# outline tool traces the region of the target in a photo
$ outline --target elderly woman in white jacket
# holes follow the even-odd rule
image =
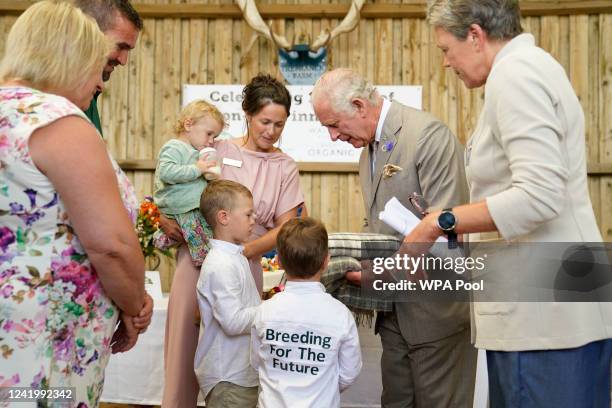
[[[469,204],[430,214],[403,240],[407,244],[434,242],[440,235],[469,234],[473,240],[475,233],[514,242],[598,242],[602,240],[591,205],[587,184],[583,110],[563,68],[552,56],[536,46],[532,35],[522,33],[518,0],[435,0],[428,3],[428,20],[434,28],[437,46],[443,51],[445,67],[452,68],[468,89],[485,86],[485,103],[474,132],[467,142],[465,163],[471,198]],[[475,303],[472,321],[475,346],[487,350],[491,407],[610,407],[610,365],[612,347],[612,303],[515,303]],[[514,272],[509,264],[507,274]]]

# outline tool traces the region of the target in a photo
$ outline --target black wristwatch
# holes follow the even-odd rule
[[[442,211],[438,217],[437,222],[439,228],[447,235],[448,241],[448,248],[453,249],[457,247],[457,235],[455,231],[457,224],[457,220],[451,208],[447,208]]]

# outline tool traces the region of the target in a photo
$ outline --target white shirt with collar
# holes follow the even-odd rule
[[[380,144],[383,126],[390,108],[391,106],[391,102],[383,96],[383,103],[377,126],[375,133],[374,141],[377,142],[373,145],[380,148],[379,144]],[[376,156],[377,148],[373,148],[372,154],[371,165],[371,174],[373,175],[375,170]]]
[[[262,304],[257,311],[252,331],[251,362],[253,367],[258,370],[260,382],[259,408],[299,407],[340,407],[340,393],[355,381],[361,369],[362,363],[358,333],[353,316],[346,306],[325,292],[324,286],[318,282],[304,282],[288,281],[285,290]]]
[[[197,378],[204,396],[218,383],[224,381],[246,387],[258,386],[257,374],[249,362],[250,332],[257,307],[261,302],[260,297],[250,270],[247,258],[242,255],[243,247],[229,242],[213,239],[211,242],[212,248],[203,262],[197,286],[197,294],[203,328],[203,332],[198,343],[194,365]]]

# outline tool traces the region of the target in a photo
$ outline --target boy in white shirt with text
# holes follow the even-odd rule
[[[249,360],[250,332],[257,307],[261,302],[260,297],[250,270],[248,260],[242,254],[242,244],[248,241],[254,222],[253,202],[251,193],[244,185],[228,180],[211,181],[201,197],[200,208],[207,222],[212,228],[214,237],[211,241],[211,249],[203,262],[197,286],[197,293],[203,331],[198,343],[195,360],[195,371],[207,408],[248,408],[257,406],[258,380],[256,371],[251,367]]]
[[[277,249],[280,262],[285,271],[288,280],[284,291],[277,294],[258,308],[252,331],[251,364],[259,372],[260,390],[258,404],[260,408],[340,407],[340,393],[355,381],[362,367],[359,339],[353,315],[343,304],[325,292],[324,286],[320,282],[321,273],[326,269],[328,262],[328,235],[322,223],[311,217],[291,219],[283,225],[277,237]]]

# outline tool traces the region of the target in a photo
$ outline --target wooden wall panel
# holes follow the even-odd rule
[[[0,16],[0,55],[4,55],[7,37],[10,30],[17,17],[9,15]]]
[[[598,51],[598,38],[590,36],[589,15],[569,16],[569,23],[572,34],[569,38],[569,71],[570,79],[585,112],[586,142],[587,162],[598,162],[599,156],[599,148],[598,143],[599,135],[597,123],[598,114],[597,103],[589,94],[593,91],[597,96],[598,72],[590,64],[596,64],[597,60],[591,59],[591,55]],[[601,223],[601,211],[599,203],[600,197],[600,178],[590,177],[589,182],[590,194],[596,217]],[[590,61],[586,65],[585,61]]]
[[[397,62],[401,69],[400,76],[402,85],[420,85],[421,74],[418,55],[419,56],[421,48],[420,39],[420,21],[417,19],[401,19],[401,41],[393,45],[398,49],[401,43],[401,60]]]
[[[413,56],[418,58],[420,65],[420,76],[415,77],[416,83],[414,84],[421,84],[423,87],[422,106],[424,110],[431,110],[430,106],[431,94],[430,90],[432,81],[431,69],[433,68],[430,59],[430,54],[434,54],[439,52],[435,49],[435,44],[430,44],[430,28],[426,22],[422,20],[418,20],[418,23],[420,31],[420,52],[418,56]],[[432,111],[432,113],[437,114],[437,113]]]
[[[346,35],[348,38],[348,50],[347,54],[348,64],[350,68],[363,72],[365,71],[367,57],[363,45],[366,39],[366,32],[364,24],[359,24],[354,30]],[[324,27],[323,23],[321,27]]]
[[[600,65],[599,81],[600,85],[599,115],[600,123],[600,149],[599,162],[604,163],[608,163],[612,162],[612,47],[609,45],[612,38],[612,14],[600,15]],[[605,239],[612,241],[612,176],[608,175],[601,178],[601,194],[599,202],[601,218],[600,227]]]
[[[171,136],[171,129],[181,104],[182,84],[218,84],[245,83],[258,72],[267,72],[280,78],[276,49],[270,41],[259,37],[248,54],[243,55],[254,32],[240,19],[229,15],[223,18],[145,18],[144,29],[126,67],[117,67],[100,101],[104,135],[112,154],[119,159],[154,160],[162,144]],[[393,17],[386,14],[385,18],[364,18],[353,32],[336,38],[328,49],[329,67],[350,66],[378,84],[423,85],[423,107],[444,121],[464,143],[474,129],[483,101],[483,89],[467,90],[453,72],[444,68],[440,51],[436,48],[432,30],[421,16]],[[523,28],[534,35],[537,43],[550,52],[565,68],[585,111],[588,162],[593,165],[612,163],[612,47],[612,14],[574,14],[523,17]],[[305,172],[300,176],[309,213],[322,219],[331,231],[358,231],[361,227],[364,213],[357,174]],[[298,40],[314,40],[324,28],[331,29],[340,23],[338,16],[317,17],[279,18],[278,14],[272,19],[266,19],[276,32]],[[592,174],[588,180],[594,209],[604,237],[612,241],[612,176]],[[140,170],[128,172],[140,197],[152,193],[153,175],[151,171]],[[258,0],[261,5],[337,5],[337,1],[325,0]],[[140,4],[177,4],[192,3],[230,5],[233,0],[138,0]],[[0,13],[0,52],[4,52],[6,36],[16,17]],[[552,1],[524,2],[562,8],[571,1]],[[423,4],[417,0],[387,0],[368,4],[373,7],[384,3]],[[163,274],[164,289],[168,289],[171,275]],[[172,265],[164,262],[162,271],[172,270]]]

